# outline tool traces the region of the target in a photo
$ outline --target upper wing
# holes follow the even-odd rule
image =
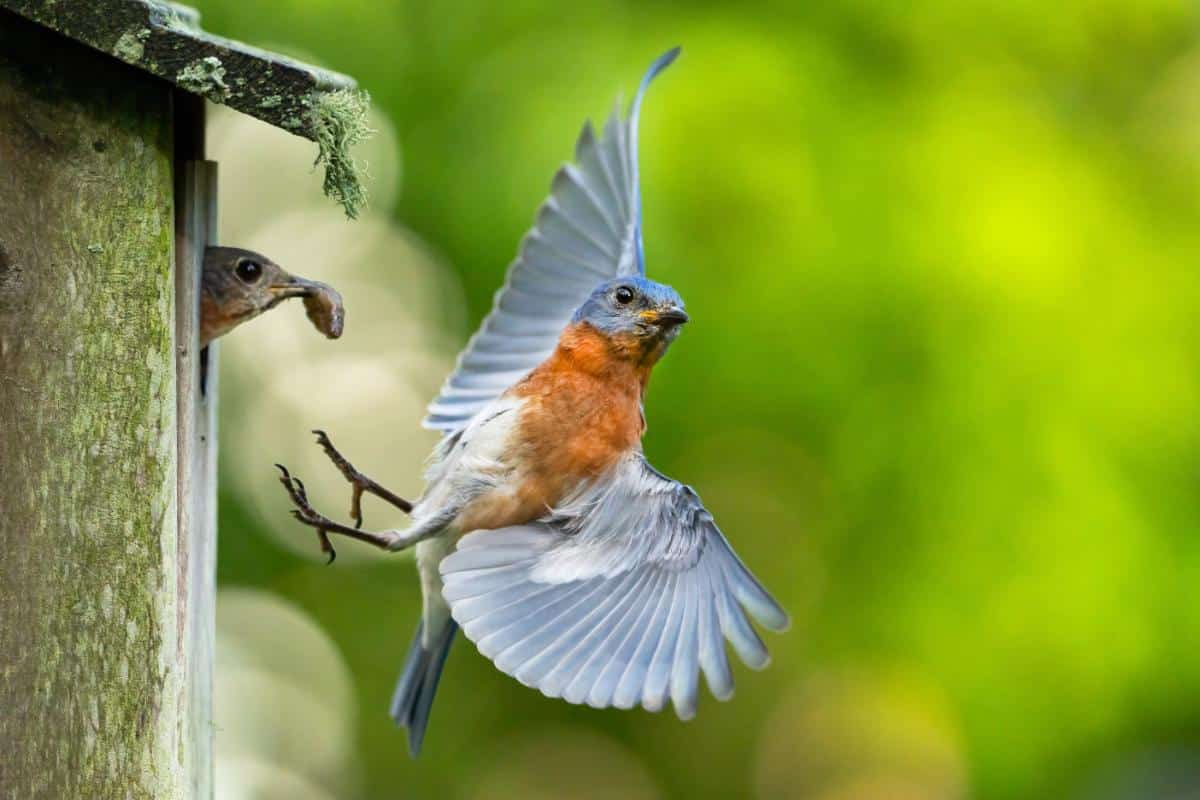
[[[675,59],[680,49],[676,47],[658,58],[644,76],[625,120],[615,108],[598,140],[590,123],[585,124],[576,146],[576,164],[564,164],[553,178],[550,196],[539,209],[534,227],[526,234],[488,317],[460,355],[455,369],[429,407],[424,426],[449,432],[458,428],[550,354],[572,314],[601,282],[621,275],[644,274],[641,240],[637,150],[638,118],[643,97],[651,80]]]
[[[766,649],[747,619],[746,613],[766,628],[783,631],[789,623],[785,612],[738,559],[695,493],[688,487],[659,475],[639,453],[628,456],[601,486],[590,486],[547,519],[528,525],[471,533],[460,540],[457,551],[441,561],[444,597],[465,633],[502,671],[550,696],[599,707],[629,708],[639,703],[649,710],[660,710],[669,696],[680,718],[692,718],[696,709],[699,673],[702,669],[712,693],[722,701],[733,694],[733,681],[723,642],[727,638],[746,665],[762,669],[769,661]]]

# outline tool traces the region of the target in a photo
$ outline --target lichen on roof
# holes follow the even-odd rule
[[[355,218],[367,199],[363,178],[366,171],[353,160],[351,148],[374,132],[366,125],[366,116],[369,105],[369,97],[365,91],[345,89],[321,95],[312,109],[313,125],[319,150],[314,166],[324,165],[325,171],[323,189],[326,195],[342,204],[349,218]]]
[[[178,71],[175,78],[176,84],[190,92],[201,95],[216,103],[223,103],[229,96],[230,90],[224,79],[226,71],[219,58],[212,56],[197,59]]]
[[[364,171],[354,161],[349,149],[371,133],[365,122],[368,98],[349,77],[298,62],[287,57],[204,32],[199,26],[199,14],[191,8],[160,0],[89,0],[83,3],[60,0],[0,0],[1,7],[168,81],[180,88],[318,143],[316,164],[325,168],[324,187],[326,194],[343,205],[348,217],[355,218],[365,202]]]

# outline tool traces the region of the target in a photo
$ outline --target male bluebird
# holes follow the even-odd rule
[[[625,120],[615,109],[600,139],[586,124],[576,146],[576,164],[562,167],[480,331],[471,339],[424,422],[446,433],[431,457],[426,490],[413,507],[356,471],[319,431],[318,440],[355,488],[351,513],[361,525],[359,501],[365,490],[412,514],[411,527],[375,534],[333,522],[309,507],[302,484],[282,472],[298,519],[317,530],[328,552],[327,532],[343,534],[395,551],[414,545],[424,598],[423,614],[393,697],[391,714],[408,731],[412,755],[420,749],[440,673],[458,628],[502,671],[549,696],[598,707],[661,709],[669,697],[682,720],[695,715],[700,671],[718,700],[731,697],[733,681],[724,646],[726,638],[747,666],[763,668],[769,656],[746,615],[771,630],[785,630],[789,618],[734,553],[693,490],[654,471],[642,455],[643,395],[652,368],[689,318],[676,291],[644,277],[637,156],[637,118],[647,85],[677,55],[678,47],[656,60],[642,81]]]

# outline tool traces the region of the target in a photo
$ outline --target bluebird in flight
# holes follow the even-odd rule
[[[561,167],[487,319],[469,342],[424,421],[445,434],[431,457],[424,494],[412,505],[355,470],[320,431],[317,439],[353,486],[352,527],[334,522],[312,510],[298,481],[281,468],[298,519],[317,530],[323,547],[333,557],[327,533],[346,535],[392,551],[414,546],[424,599],[422,616],[392,699],[391,715],[409,734],[410,752],[418,754],[445,659],[459,629],[502,671],[546,695],[592,706],[661,710],[669,699],[681,720],[695,715],[700,672],[717,699],[729,699],[734,687],[724,641],[753,669],[767,666],[768,652],[748,620],[778,632],[788,627],[788,616],[739,559],[692,489],[657,472],[642,454],[643,397],[651,371],[689,318],[677,291],[644,277],[637,153],[638,114],[648,85],[679,54],[677,47],[656,60],[645,75],[625,119],[616,108],[599,138],[587,123],[576,145],[576,163]],[[360,501],[364,491],[381,497],[412,516],[410,527],[378,533],[362,532]]]

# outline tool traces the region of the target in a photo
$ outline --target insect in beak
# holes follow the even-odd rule
[[[300,293],[288,296],[302,296],[308,318],[313,325],[328,338],[336,339],[341,336],[344,324],[344,309],[340,294],[329,285],[319,282],[291,276],[292,290]]]

